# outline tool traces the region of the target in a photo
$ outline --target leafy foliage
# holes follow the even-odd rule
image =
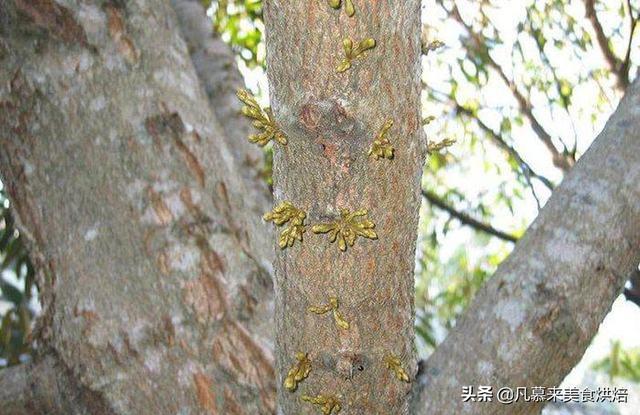
[[[262,22],[262,0],[220,0],[218,1],[203,1],[206,7],[211,6],[214,11],[213,16],[214,28],[234,49],[245,64],[250,68],[264,65],[264,53],[260,51],[262,44],[263,23]]]
[[[29,336],[34,312],[31,302],[34,291],[34,271],[12,217],[8,208],[9,202],[3,190],[0,194],[0,309],[2,316],[0,323],[0,367],[17,364],[31,352],[27,340]]]
[[[621,378],[633,381],[634,382],[640,382],[640,348],[628,350],[623,350],[619,341],[612,342],[610,355],[602,360],[595,363],[593,367],[595,369],[607,373],[611,379],[617,378]]]

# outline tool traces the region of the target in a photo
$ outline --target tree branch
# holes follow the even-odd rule
[[[461,105],[446,94],[438,92],[439,95],[446,97],[446,99],[438,98],[440,102],[449,104],[454,107],[454,111],[458,114],[462,114],[468,117],[478,125],[482,131],[489,136],[497,147],[505,151],[507,155],[514,158],[518,164],[518,174],[522,175],[526,181],[537,204],[538,210],[540,210],[542,205],[535,189],[533,185],[532,178],[536,178],[550,190],[552,191],[555,186],[549,179],[533,170],[531,166],[527,163],[513,147],[504,140],[500,134],[496,132],[483,121],[479,117],[475,112]],[[424,82],[423,83],[423,88],[430,88]]]
[[[625,97],[603,131],[557,189],[536,220],[495,274],[476,296],[465,314],[427,362],[415,385],[414,412],[419,415],[441,413],[441,408],[447,408],[447,413],[472,413],[476,415],[525,414],[539,413],[542,403],[520,403],[513,405],[463,403],[460,397],[462,385],[491,385],[495,390],[504,386],[556,386],[580,359],[614,300],[618,297],[627,278],[640,262],[640,205],[636,202],[640,197],[640,141],[638,137],[640,102],[640,79],[630,86]]]
[[[448,204],[434,193],[426,190],[422,190],[422,196],[433,205],[445,211],[465,225],[471,226],[471,227],[488,234],[492,235],[509,242],[517,242],[518,238],[514,235],[495,229],[490,225],[477,220],[465,213],[457,210]]]
[[[50,399],[59,395],[57,390],[45,397],[35,397],[32,388],[33,383],[30,378],[37,377],[38,368],[34,368],[33,364],[28,363],[6,368],[0,371],[0,402],[2,402],[3,412],[7,415],[31,415],[34,411],[32,406],[39,405],[42,401],[46,402],[54,399]],[[43,371],[49,371],[48,367],[40,369]],[[49,392],[48,388],[44,391]]]
[[[612,73],[616,76],[618,88],[622,91],[625,91],[629,84],[628,72],[623,72],[624,63],[616,56],[609,44],[609,41],[599,20],[595,8],[595,0],[584,0],[585,4],[586,16],[591,23],[596,34],[596,38],[605,59]]]
[[[453,16],[466,30],[469,36],[473,42],[472,47],[476,48],[479,53],[487,58],[487,62],[498,74],[505,84],[511,91],[518,105],[520,111],[529,121],[533,130],[538,138],[545,146],[551,154],[553,158],[553,164],[560,169],[567,172],[572,166],[573,162],[568,154],[561,153],[553,143],[551,136],[537,119],[533,113],[533,109],[528,100],[519,89],[515,82],[508,77],[503,69],[491,55],[489,50],[485,43],[469,24],[464,21],[455,2],[451,11]]]
[[[515,160],[520,167],[523,173],[528,176],[534,177],[546,186],[549,190],[553,191],[554,187],[553,183],[546,177],[538,173],[523,159],[521,155],[496,132],[470,110],[455,102],[455,109],[457,113],[466,115],[470,118],[476,121],[479,127],[501,148]]]
[[[561,83],[556,70],[544,50],[544,46],[541,42],[541,37],[535,32],[540,29],[533,28],[531,10],[527,8],[527,17],[529,28],[533,33],[532,37],[536,45],[540,59],[551,74],[553,78],[556,91],[560,98],[561,104],[571,124],[574,137],[573,145],[570,152],[568,151],[568,147],[560,135],[559,138],[564,147],[564,153],[574,165],[576,160],[577,142],[577,133],[575,123],[569,110],[569,105],[563,98]],[[522,56],[522,41],[518,38],[518,49]],[[547,98],[547,102],[553,102],[549,96],[548,90],[544,90],[544,93]]]
[[[631,64],[631,54],[634,37],[635,30],[637,25],[639,21],[639,18],[633,16],[633,11],[631,1],[627,0],[626,3],[629,15],[630,32],[626,50],[625,57],[622,63],[620,71],[623,78],[625,84],[628,86],[629,82],[629,72]]]

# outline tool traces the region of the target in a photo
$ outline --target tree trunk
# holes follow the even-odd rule
[[[169,3],[161,0],[60,3],[50,0],[11,0],[0,4],[0,137],[3,180],[38,269],[43,312],[37,337],[38,353],[52,357],[60,380],[52,382],[63,396],[38,407],[40,413],[121,413],[237,413],[266,414],[275,411],[273,370],[270,354],[270,231],[259,219],[267,207],[265,185],[256,176],[254,167],[243,162],[254,150],[222,127],[205,96]],[[215,89],[215,76],[202,82],[210,91],[211,103],[224,102],[224,88]],[[208,48],[197,48],[197,36],[187,36],[195,53]],[[38,379],[27,372],[25,379]]]
[[[413,280],[421,179],[426,149],[420,118],[420,0],[390,2],[384,1],[358,2],[354,17],[349,17],[345,11],[332,9],[326,1],[298,2],[272,0],[265,3],[267,62],[272,104],[281,127],[290,139],[288,145],[277,147],[274,157],[274,185],[275,203],[289,201],[307,213],[307,223],[311,225],[336,221],[342,208],[352,211],[367,209],[379,239],[360,238],[344,252],[325,235],[313,233],[310,225],[303,242],[278,252],[275,263],[276,281],[276,349],[278,385],[282,386],[297,352],[308,353],[312,370],[295,393],[279,387],[278,401],[283,414],[316,414],[318,409],[300,399],[302,395],[324,395],[338,397],[344,414],[407,413],[409,384],[397,379],[385,364],[385,357],[396,355],[408,376],[415,374]],[[349,37],[356,44],[366,38],[375,39],[376,46],[354,62],[348,71],[338,73],[336,68],[344,56],[343,41]],[[380,130],[389,119],[395,123],[387,135],[395,149],[395,158],[376,160],[367,154]],[[349,329],[339,328],[331,317],[309,313],[308,307],[327,303],[329,297],[337,298],[340,311],[349,324]]]

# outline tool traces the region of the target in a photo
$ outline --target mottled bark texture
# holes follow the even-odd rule
[[[336,395],[341,401],[343,414],[405,414],[408,409],[409,384],[398,381],[382,361],[388,352],[399,356],[407,373],[412,376],[416,370],[413,340],[413,277],[421,178],[426,148],[420,121],[420,0],[356,2],[355,17],[331,8],[326,1],[300,1],[270,0],[265,2],[267,58],[272,106],[282,129],[289,137],[289,145],[276,147],[274,158],[274,190],[275,204],[287,200],[308,213],[307,224],[330,222],[338,218],[340,209],[356,210],[366,208],[375,224],[379,240],[359,239],[343,253],[323,235],[315,235],[308,228],[303,242],[278,253],[275,264],[276,282],[276,353],[280,414],[315,414],[319,409],[300,400],[301,395]],[[312,364],[311,373],[294,394],[281,387],[297,351],[309,354]],[[374,38],[378,45],[353,63],[353,68],[338,74],[336,68],[344,56],[342,41],[350,37],[356,44],[366,38]],[[368,152],[377,134],[388,119],[395,123],[388,136],[396,151],[394,160],[373,160]],[[331,316],[320,316],[307,312],[308,306],[326,303],[329,296],[338,297],[340,310],[351,326],[348,330],[337,328]]]
[[[414,414],[538,414],[543,403],[523,403],[511,405],[462,403],[460,396],[463,385],[492,385],[495,390],[503,386],[556,386],[580,359],[616,297],[620,295],[625,280],[637,267],[640,260],[640,127],[640,82],[636,80],[600,135],[555,192],[539,216],[516,246],[513,252],[481,291],[452,332],[427,362],[415,389]]]
[[[251,125],[240,112],[241,104],[236,95],[236,91],[244,86],[244,81],[235,62],[235,56],[230,49],[214,31],[211,19],[207,17],[200,0],[170,0],[176,12],[181,31],[189,49],[194,66],[203,88],[209,99],[212,108],[224,131],[225,141],[242,169],[235,173],[248,175],[250,180],[255,178],[260,172],[263,166],[263,151],[260,147],[247,143],[247,137],[252,131]],[[262,206],[268,206],[271,196],[267,188],[259,183],[251,182],[254,189],[251,198],[261,197]],[[261,195],[257,190],[265,190]]]
[[[71,414],[78,413],[97,414],[110,413],[106,401],[94,398],[92,391],[82,385],[72,373],[57,359],[51,355],[47,355],[34,362],[3,369],[0,384],[0,402],[2,402],[1,411],[2,415]]]
[[[35,372],[42,360],[52,360],[57,370],[49,370],[60,399],[27,413],[94,414],[266,414],[275,412],[275,389],[270,348],[271,232],[259,219],[267,207],[266,190],[252,165],[257,155],[232,127],[240,122],[228,107],[227,69],[206,63],[214,49],[206,31],[187,27],[196,24],[184,11],[195,6],[176,1],[188,42],[201,71],[225,70],[225,75],[199,80],[170,2],[158,0],[81,2],[45,0],[10,0],[0,3],[0,164],[3,180],[36,265],[43,308],[36,339],[39,353],[35,364],[15,369],[24,379],[43,378]],[[26,381],[25,396],[42,395],[39,383]],[[233,123],[222,128],[220,116]],[[225,105],[225,110],[212,110],[210,106]],[[201,13],[199,27],[205,24]]]

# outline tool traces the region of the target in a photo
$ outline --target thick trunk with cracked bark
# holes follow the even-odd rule
[[[344,414],[406,413],[409,385],[395,378],[384,362],[385,355],[395,354],[410,377],[415,371],[413,319],[414,264],[420,194],[420,182],[426,149],[420,118],[420,0],[396,2],[383,1],[357,2],[356,14],[351,18],[342,10],[333,10],[326,1],[302,2],[273,0],[265,3],[267,58],[272,105],[281,127],[289,137],[289,145],[277,147],[274,157],[274,190],[276,203],[287,200],[307,212],[308,224],[331,222],[340,217],[340,209],[368,209],[369,217],[376,225],[377,240],[360,238],[344,252],[325,235],[316,235],[308,230],[302,243],[278,252],[275,265],[276,281],[276,350],[278,381],[281,385],[298,352],[309,353],[312,371],[294,394],[280,387],[278,398],[283,414],[314,414],[318,409],[299,400],[301,395],[334,395],[340,399]],[[344,55],[342,41],[350,37],[356,44],[366,38],[373,38],[377,44],[364,57],[354,60],[352,68],[340,74],[335,70]],[[395,123],[387,135],[395,149],[394,160],[377,160],[367,155],[378,132],[389,119]],[[350,325],[348,330],[338,328],[332,318],[309,313],[306,308],[327,302],[329,295],[338,298],[340,310]]]
[[[270,272],[270,230],[259,222],[260,214],[267,208],[265,187],[246,160],[257,159],[244,140],[230,133],[232,124],[224,128],[209,104],[221,104],[228,110],[224,83],[217,90],[215,78],[199,80],[170,5],[164,1],[114,1],[87,3],[12,0],[1,4],[0,138],[3,179],[38,269],[43,308],[38,340],[40,353],[55,357],[60,374],[76,380],[64,383],[61,399],[42,413],[273,413],[275,407],[269,318]],[[214,46],[192,27],[186,37],[193,52],[200,54],[199,72]],[[182,21],[189,21],[188,8],[198,4],[177,3]],[[209,91],[210,102],[202,91],[201,82]]]

